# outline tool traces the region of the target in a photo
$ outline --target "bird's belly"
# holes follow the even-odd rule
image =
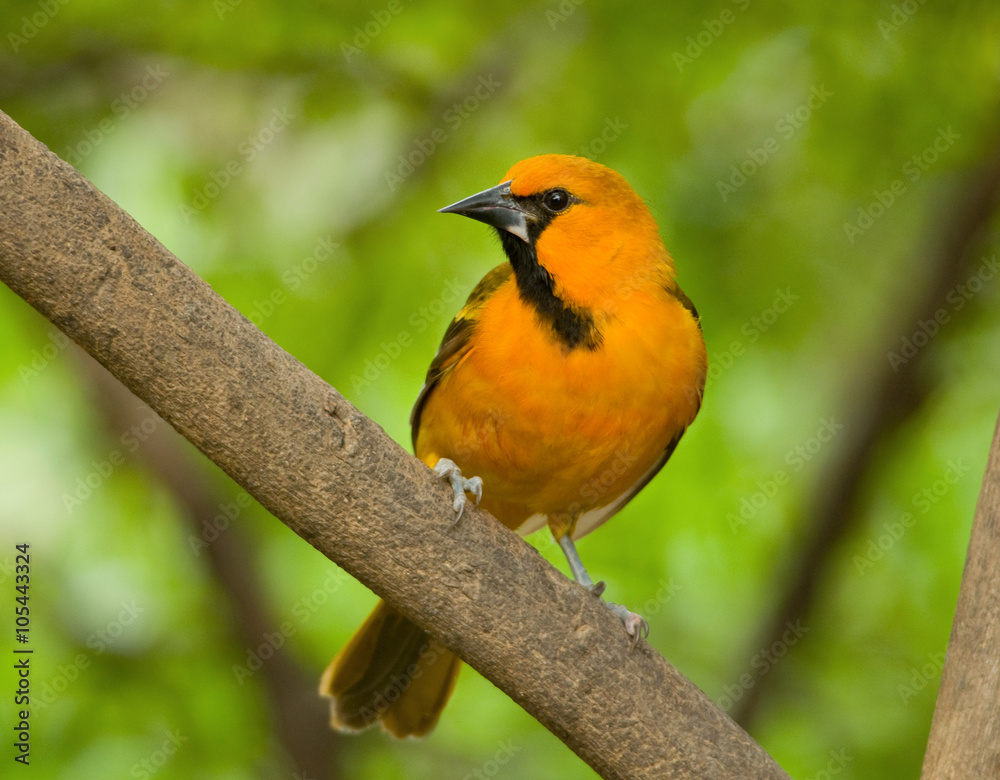
[[[698,368],[647,331],[637,341],[628,333],[610,334],[600,349],[577,348],[568,352],[550,343],[509,344],[498,338],[479,343],[443,381],[423,410],[422,429],[430,434],[420,449],[427,462],[449,456],[467,476],[478,475],[484,480],[484,506],[513,528],[535,513],[576,515],[610,503],[637,482],[657,461],[673,438],[688,425],[697,410]]]

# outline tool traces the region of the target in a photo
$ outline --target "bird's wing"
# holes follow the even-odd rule
[[[676,447],[684,432],[682,429],[669,444],[660,457],[631,487],[609,504],[586,512],[579,516],[572,535],[573,540],[579,539],[594,530],[624,507],[629,501],[653,479],[666,463]],[[526,536],[544,527],[547,522],[547,515],[541,513],[530,516],[517,530],[520,535]]]
[[[424,385],[415,402],[410,419],[413,444],[415,448],[420,425],[421,412],[430,394],[442,379],[456,366],[471,347],[471,341],[479,315],[486,303],[497,290],[513,277],[513,269],[510,264],[505,262],[491,270],[473,289],[463,307],[456,315],[445,332],[438,350],[428,370]]]
[[[573,539],[578,539],[595,529],[625,506],[631,499],[651,481],[667,462],[677,446],[687,427],[677,432],[657,460],[631,487],[606,506],[596,508],[584,513],[579,517],[573,533]],[[678,286],[674,285],[670,292],[691,314],[700,328],[700,318],[694,304]],[[700,408],[704,387],[704,380],[698,390],[698,400],[697,407]],[[536,519],[529,517],[529,523]],[[540,523],[535,527],[541,527]]]
[[[666,463],[672,454],[684,433],[685,429],[677,433],[667,446],[658,460],[626,491],[606,506],[596,508],[580,515],[571,538],[578,539],[595,529],[619,511],[640,491],[653,479]]]

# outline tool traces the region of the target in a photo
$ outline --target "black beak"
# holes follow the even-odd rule
[[[442,213],[456,213],[485,223],[499,230],[504,230],[530,243],[528,236],[528,220],[534,221],[534,217],[518,206],[510,189],[510,180],[489,189],[485,190],[439,210]]]

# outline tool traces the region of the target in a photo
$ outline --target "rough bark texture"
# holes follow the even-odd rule
[[[606,778],[685,777],[726,778],[786,777],[771,757],[691,683],[646,645],[631,653],[619,621],[598,600],[551,567],[526,543],[481,511],[469,511],[455,524],[448,489],[332,388],[272,342],[98,190],[0,112],[0,279],[92,355],[291,529],[464,658],[547,727]]]
[[[1000,777],[1000,559],[1000,425],[998,421],[977,508],[954,621],[921,777],[930,780]]]

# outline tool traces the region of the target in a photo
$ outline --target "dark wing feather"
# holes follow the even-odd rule
[[[513,269],[510,264],[505,262],[491,270],[476,286],[470,294],[465,304],[455,317],[445,332],[440,346],[428,370],[424,385],[415,402],[410,419],[413,443],[415,448],[420,425],[421,412],[428,398],[441,379],[454,368],[469,349],[479,314],[491,296],[505,283],[513,278]]]

